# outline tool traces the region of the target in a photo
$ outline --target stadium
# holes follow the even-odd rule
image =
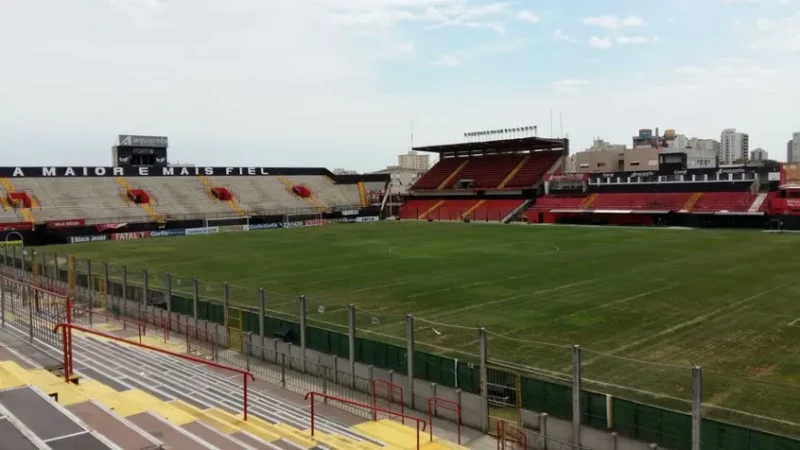
[[[800,449],[800,415],[796,341],[800,338],[795,230],[800,228],[800,171],[795,164],[689,168],[680,153],[661,153],[658,170],[581,173],[567,171],[569,139],[522,137],[415,148],[438,156],[438,163],[402,192],[387,174],[335,175],[326,168],[181,166],[169,164],[167,137],[122,135],[112,149],[112,167],[0,167],[2,270],[0,277],[0,426],[13,448],[399,449],[403,448],[666,449]]]

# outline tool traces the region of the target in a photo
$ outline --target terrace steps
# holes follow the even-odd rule
[[[702,192],[696,192],[688,199],[684,205],[683,204],[682,210],[688,212],[692,210],[701,198],[703,194]]]
[[[584,199],[578,207],[580,209],[589,209],[594,203],[599,196],[600,194],[597,193],[593,193]]]
[[[446,188],[452,184],[452,180],[468,165],[470,161],[469,159],[466,159],[452,172],[438,185],[437,190],[442,190]]]
[[[421,220],[424,219],[433,212],[440,207],[445,203],[445,200],[440,200],[417,217]]]
[[[526,155],[514,168],[503,180],[497,187],[497,189],[503,189],[517,174],[527,163],[530,159],[532,155]]]

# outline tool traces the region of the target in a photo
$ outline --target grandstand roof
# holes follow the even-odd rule
[[[532,137],[525,138],[520,138],[452,144],[417,147],[412,149],[417,151],[437,153],[442,154],[446,153],[457,154],[464,154],[503,151],[504,152],[511,152],[537,150],[563,150],[569,147],[569,139],[559,139]]]

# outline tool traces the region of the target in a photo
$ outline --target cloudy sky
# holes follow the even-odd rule
[[[395,155],[408,149],[412,121],[415,145],[459,142],[466,131],[538,124],[541,135],[550,135],[550,110],[555,117],[554,134],[560,134],[559,114],[575,149],[587,148],[594,136],[625,144],[642,127],[674,128],[681,134],[718,139],[722,128],[733,127],[751,134],[751,148],[763,147],[778,159],[785,159],[786,142],[800,127],[800,0],[93,0],[0,0],[0,165],[110,164],[109,148],[119,133],[166,135],[171,138],[171,159],[200,165],[241,166],[319,166],[374,170],[395,162]]]

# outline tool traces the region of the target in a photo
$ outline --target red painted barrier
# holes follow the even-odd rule
[[[56,325],[54,329],[54,333],[61,329],[65,334],[65,336],[71,336],[71,330],[77,330],[89,334],[124,343],[156,352],[169,355],[174,357],[220,369],[232,371],[243,375],[243,414],[245,422],[248,417],[248,378],[255,382],[254,376],[248,371],[228,366],[223,365],[188,355],[178,353],[139,343],[81,326],[63,322]],[[64,351],[65,371],[65,375],[67,382],[72,374],[72,365],[71,367],[72,355],[71,338],[67,338],[70,340],[65,339]]]
[[[311,436],[314,436],[315,430],[315,397],[320,397],[329,401],[333,401],[352,406],[363,408],[372,411],[375,417],[378,412],[395,417],[412,420],[416,422],[417,436],[416,448],[419,450],[420,446],[420,431],[424,432],[426,429],[426,424],[425,420],[399,413],[374,407],[373,406],[317,392],[307,392],[304,397],[305,401],[310,399],[310,413],[311,419],[310,428]]]

